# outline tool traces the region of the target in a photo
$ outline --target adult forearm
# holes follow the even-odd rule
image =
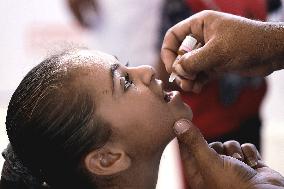
[[[284,23],[277,23],[267,22],[263,24],[264,38],[264,51],[265,55],[264,57],[264,61],[269,61],[271,62],[273,71],[279,70],[284,68]]]

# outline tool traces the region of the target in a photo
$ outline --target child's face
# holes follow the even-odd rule
[[[184,104],[178,92],[172,92],[168,100],[165,100],[165,92],[163,91],[162,82],[155,77],[155,71],[150,66],[130,67],[122,66],[115,57],[102,53],[94,51],[88,51],[84,50],[79,52],[80,59],[87,63],[91,63],[91,66],[88,66],[88,73],[85,78],[83,74],[80,81],[82,86],[88,87],[94,93],[96,111],[94,113],[110,124],[114,133],[115,140],[127,148],[126,151],[147,155],[154,153],[160,148],[163,149],[168,142],[174,138],[173,130],[172,128],[175,121],[181,118],[192,119],[192,113],[190,108]]]

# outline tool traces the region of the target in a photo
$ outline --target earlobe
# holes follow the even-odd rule
[[[130,158],[127,155],[124,151],[118,149],[114,149],[104,148],[105,149],[95,150],[93,151],[88,154],[87,155],[84,160],[85,166],[88,171],[94,174],[99,175],[112,175],[125,170],[130,166],[131,162]]]

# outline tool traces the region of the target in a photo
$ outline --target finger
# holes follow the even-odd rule
[[[182,77],[177,76],[175,79],[176,84],[184,91],[192,91],[193,85],[194,85],[194,81],[189,80],[185,79],[180,78]]]
[[[168,73],[172,73],[173,69],[172,71],[172,67],[173,63],[177,56],[177,53],[175,51],[165,47],[162,47],[161,54],[161,58],[163,63],[164,63],[166,70]]]
[[[187,65],[186,69],[184,65],[182,65],[184,61],[185,55],[191,54],[192,52],[193,51],[189,52],[181,56],[177,59],[175,61],[173,65],[173,68],[172,68],[174,72],[181,76],[185,78],[192,78],[192,76],[196,76],[198,73],[199,72],[189,69],[187,68],[189,68]]]
[[[172,66],[178,54],[177,53],[178,49],[181,44],[182,40],[186,37],[184,35],[184,38],[179,38],[176,33],[176,30],[172,26],[167,32],[164,38],[161,50],[161,58],[165,65],[167,72],[170,73],[172,72]]]
[[[216,40],[212,39],[202,47],[189,52],[184,54],[178,61],[177,64],[180,64],[182,68],[187,75],[193,75],[203,71],[207,72],[209,70],[213,70],[217,68],[220,62],[221,63],[222,63],[221,59],[223,55],[222,54],[218,49]],[[187,76],[185,75],[181,75],[185,77]],[[181,74],[183,73],[178,73]]]
[[[193,80],[182,78],[182,76],[180,76],[176,78],[176,82],[181,89],[185,91],[191,91],[198,94],[199,93],[200,93],[203,87],[209,80],[209,76],[206,74],[202,72],[201,73],[200,72],[194,80]]]
[[[178,62],[181,56],[178,56],[173,65],[173,69],[172,71],[181,77],[189,80],[193,80],[197,78],[196,77],[197,74],[193,73],[189,74],[186,72],[184,70],[180,64],[178,64]]]
[[[175,79],[176,84],[180,87],[181,87],[181,81],[180,77],[177,76]]]
[[[246,163],[252,167],[253,167],[257,166],[258,162],[258,152],[255,146],[256,145],[254,145],[250,143],[244,143],[246,144],[242,144],[241,147],[244,155],[245,161]]]
[[[223,143],[221,142],[213,142],[209,144],[209,148],[210,147],[215,150],[218,154],[223,155],[224,155],[224,150]]]
[[[209,80],[209,75],[208,75],[204,72],[200,72],[197,76],[194,83],[192,90],[195,93],[199,94],[201,91],[203,87]]]
[[[182,90],[187,91],[192,91],[194,83],[194,81],[192,81],[185,79],[180,79],[180,86]]]
[[[223,144],[224,146],[225,155],[233,157],[241,161],[245,160],[244,159],[244,156],[242,151],[240,143],[236,141],[232,140],[228,141],[227,141]]]
[[[190,183],[190,186],[196,185],[195,184],[194,180],[195,181],[198,183],[198,177],[202,177],[200,175],[199,169],[195,160],[195,159],[191,153],[189,153],[187,148],[185,145],[181,145],[181,143],[179,146],[180,150],[181,158],[184,171],[185,172],[185,176],[187,183]]]
[[[178,140],[180,144],[186,146],[188,153],[191,153],[195,160],[199,168],[203,175],[211,178],[216,176],[216,171],[220,170],[220,172],[223,166],[223,162],[221,158],[214,150],[210,148],[202,135],[197,127],[195,127],[191,121],[183,119],[182,119],[174,123],[174,130],[177,136]]]
[[[201,13],[198,13],[193,16],[189,17],[189,18],[178,23],[174,26],[169,29],[165,35],[162,46],[161,51],[161,58],[163,61],[166,67],[166,69],[169,73],[172,72],[172,66],[174,61],[177,56],[177,52],[182,42],[186,37],[188,35],[192,33],[197,38],[201,41],[205,41],[204,40],[203,34],[204,18]]]
[[[256,169],[265,167],[269,167],[261,160],[259,160],[256,166],[252,168]]]

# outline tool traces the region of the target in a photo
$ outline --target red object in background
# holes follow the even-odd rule
[[[232,132],[240,127],[241,122],[253,116],[258,115],[261,103],[266,91],[266,84],[264,80],[258,88],[249,87],[242,89],[241,93],[236,101],[232,104],[228,106],[224,106],[219,98],[220,98],[219,89],[220,87],[218,81],[212,81],[206,85],[200,94],[184,93],[183,98],[184,101],[191,106],[194,114],[193,122],[198,126],[205,137],[206,138],[210,139],[221,136],[227,133]],[[186,0],[189,6],[194,13],[204,10],[214,9],[216,10],[256,19],[261,20],[265,20],[267,15],[266,1],[262,0]]]
[[[199,128],[205,137],[206,138],[214,138],[232,131],[240,126],[241,121],[245,120],[253,116],[259,112],[260,107],[261,103],[266,91],[266,86],[265,82],[260,86],[256,88],[249,87],[243,89],[242,92],[236,101],[232,104],[228,106],[225,106],[221,103],[220,96],[219,84],[218,81],[212,81],[205,86],[200,94],[186,93],[182,93],[183,100],[191,107],[194,114],[193,121]]]
[[[217,6],[219,11],[225,12],[250,18],[262,20],[264,21],[265,20],[267,16],[267,12],[266,1],[264,0],[186,0],[186,1],[194,14],[203,10],[213,10],[215,9],[214,5],[216,5]]]

